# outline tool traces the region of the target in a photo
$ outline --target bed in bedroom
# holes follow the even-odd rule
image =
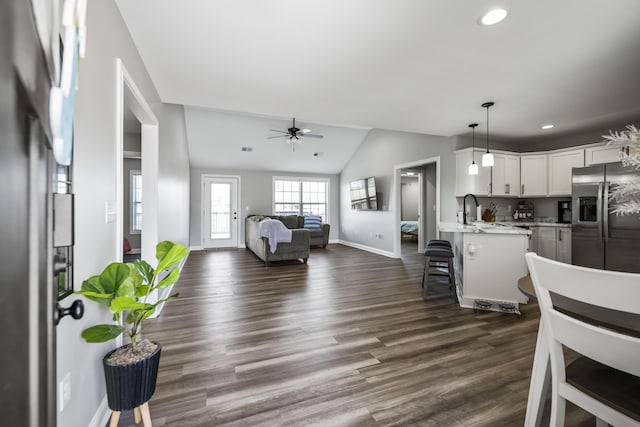
[[[401,236],[404,237],[415,239],[417,239],[418,235],[418,221],[401,221]]]

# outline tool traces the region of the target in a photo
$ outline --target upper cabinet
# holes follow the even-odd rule
[[[530,154],[520,156],[521,184],[521,188],[520,195],[525,196],[543,196],[547,195],[547,154],[538,154],[528,155]]]
[[[492,169],[492,178],[491,185],[492,195],[497,196],[518,196],[520,192],[520,159],[519,155],[501,154],[494,153],[494,165]]]
[[[548,194],[554,196],[566,196],[571,195],[572,189],[572,168],[577,167],[581,167],[585,166],[584,157],[585,150],[581,149],[549,154],[548,160],[549,164],[549,190]]]
[[[621,160],[622,149],[618,146],[614,146],[604,145],[606,146],[590,147],[585,149],[585,163],[587,166],[606,163],[617,162]]]
[[[486,196],[490,195],[491,174],[491,167],[481,167],[481,158],[484,151],[479,149],[475,149],[475,160],[479,170],[478,175],[468,175],[468,169],[473,160],[472,148],[460,150],[456,152],[456,196],[460,197],[470,193],[479,196]]]

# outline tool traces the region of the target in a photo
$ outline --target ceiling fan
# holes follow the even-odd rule
[[[293,118],[293,122],[292,126],[285,131],[272,129],[269,131],[273,132],[277,132],[279,134],[270,136],[269,135],[268,139],[273,139],[284,138],[285,142],[292,145],[293,151],[295,151],[295,146],[301,143],[303,138],[315,138],[320,139],[324,137],[318,134],[314,134],[310,129],[305,128],[301,129],[296,126],[295,118]]]

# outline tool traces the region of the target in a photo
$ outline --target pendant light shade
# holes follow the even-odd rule
[[[494,158],[493,154],[489,150],[489,108],[494,105],[494,102],[487,102],[482,104],[482,108],[486,108],[487,112],[486,135],[486,153],[482,157],[482,167],[490,167],[494,165]]]
[[[477,123],[473,123],[468,126],[472,128],[472,163],[469,167],[468,172],[469,175],[477,175],[478,173],[478,166],[475,162],[475,129],[478,125]]]

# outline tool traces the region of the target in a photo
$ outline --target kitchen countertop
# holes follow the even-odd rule
[[[465,225],[457,223],[445,223],[443,222],[439,224],[439,232],[468,233],[499,234],[522,235],[527,235],[531,234],[531,230],[524,229],[501,223],[477,222]]]
[[[525,221],[512,222],[504,221],[500,221],[499,223],[507,225],[514,227],[523,226],[534,227],[532,226],[543,227],[554,227],[567,228],[571,228],[571,223],[561,223],[551,222],[531,221],[523,222]]]

